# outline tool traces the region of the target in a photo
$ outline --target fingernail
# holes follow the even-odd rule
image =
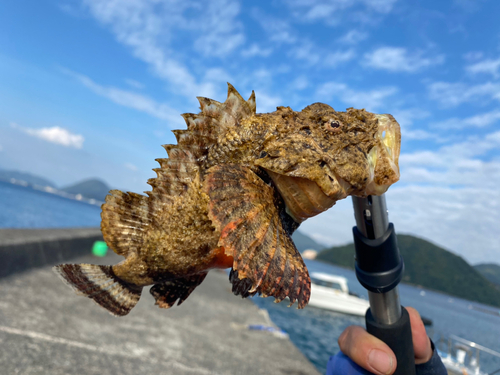
[[[383,374],[390,374],[393,367],[393,360],[391,356],[380,350],[374,349],[370,351],[368,358],[368,363],[376,370]]]

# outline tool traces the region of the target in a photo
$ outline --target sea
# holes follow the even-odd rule
[[[400,284],[399,291],[402,305],[415,307],[422,316],[432,320],[432,326],[426,328],[429,335],[436,344],[444,343],[450,335],[455,335],[491,349],[500,353],[500,309],[410,285]],[[0,181],[0,228],[50,228],[73,227],[98,227],[100,223],[100,207],[91,204],[22,186]],[[253,302],[260,308],[267,310],[272,321],[289,335],[290,339],[305,356],[317,367],[320,372],[324,374],[329,357],[339,351],[337,340],[343,330],[350,325],[364,325],[364,318],[337,313],[308,306],[300,311],[295,306],[288,309],[286,301],[275,305],[272,298],[253,297]],[[353,271],[332,265],[312,260],[305,260],[310,272],[323,272],[343,276],[348,279],[350,290],[367,299],[367,292],[358,282]],[[482,372],[491,373],[500,368],[500,358],[481,354],[480,361]]]

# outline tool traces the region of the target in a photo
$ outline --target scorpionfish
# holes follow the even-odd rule
[[[310,296],[310,279],[306,265],[290,237],[302,222],[330,208],[339,200],[351,195],[363,197],[383,194],[399,177],[400,127],[392,115],[374,114],[361,109],[348,108],[345,112],[337,112],[327,104],[315,103],[297,112],[288,107],[278,107],[273,113],[256,114],[255,93],[246,101],[229,83],[228,96],[224,103],[199,96],[201,112],[197,114],[183,114],[188,129],[173,131],[177,140],[177,145],[164,145],[169,157],[158,159],[157,177],[147,181],[153,188],[147,195],[111,190],[102,205],[101,228],[104,239],[110,249],[126,258],[116,265],[66,264],[55,266],[55,271],[79,294],[90,298],[116,316],[126,315],[138,303],[143,287],[152,285],[150,291],[160,308],[169,308],[177,302],[179,306],[205,278],[211,268],[231,268],[229,276],[233,293],[245,297],[256,295],[271,296],[278,302],[288,297],[292,306],[296,300],[300,309],[306,306]]]

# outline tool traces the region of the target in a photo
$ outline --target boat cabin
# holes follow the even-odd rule
[[[318,286],[339,290],[347,294],[349,293],[347,284],[347,280],[345,277],[323,273],[315,272],[310,274],[311,280],[312,283]]]

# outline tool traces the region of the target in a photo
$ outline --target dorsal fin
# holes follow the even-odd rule
[[[200,104],[201,112],[197,114],[189,113],[182,114],[188,129],[173,131],[177,140],[177,145],[164,145],[169,157],[157,159],[160,164],[160,168],[155,169],[158,177],[149,179],[148,184],[152,185],[153,191],[146,193],[151,196],[158,195],[161,200],[167,201],[169,196],[181,195],[185,192],[190,181],[196,176],[208,154],[209,149],[216,144],[220,133],[231,127],[236,127],[242,119],[254,115],[256,111],[255,95],[254,91],[246,102],[233,86],[228,83],[228,92],[226,101],[222,103],[212,99],[201,97],[197,98]]]
[[[252,93],[250,97],[247,101],[248,106],[249,106],[253,114],[257,113],[256,112],[256,104],[255,93],[252,89]]]

